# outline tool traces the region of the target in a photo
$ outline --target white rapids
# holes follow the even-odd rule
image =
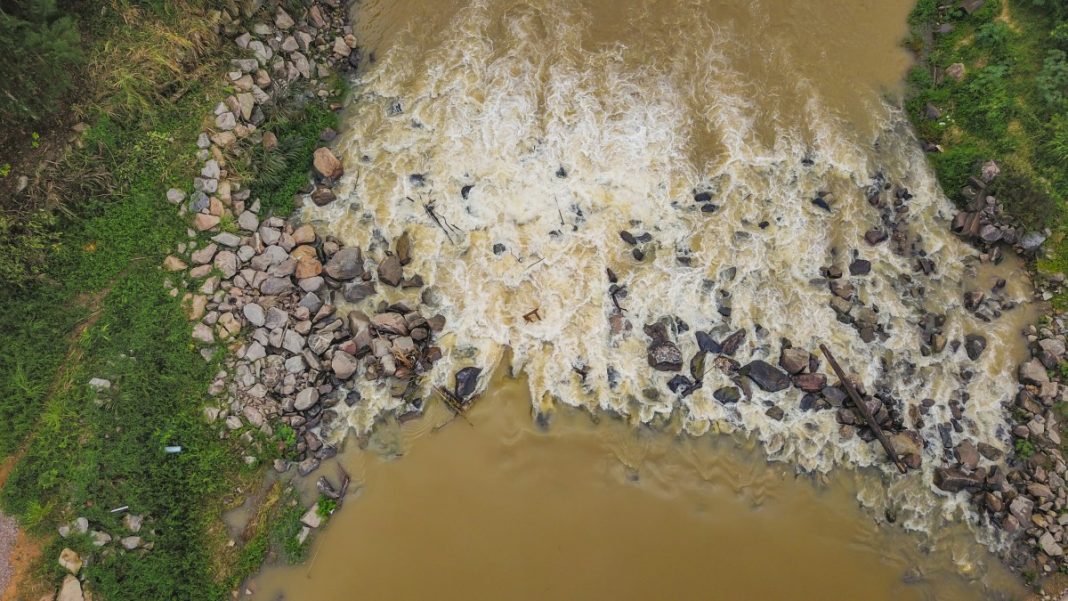
[[[656,11],[663,1],[638,1],[628,14],[614,14],[605,2],[549,0],[454,0],[427,3],[426,18],[397,31],[366,31],[376,55],[356,83],[337,148],[346,165],[337,203],[321,209],[306,201],[303,218],[380,259],[405,230],[413,239],[413,258],[404,275],[421,274],[428,286],[421,300],[448,319],[439,343],[443,352],[426,385],[449,385],[456,369],[475,364],[490,373],[508,356],[512,373],[525,373],[538,412],[549,412],[555,402],[607,411],[645,422],[675,416],[691,434],[740,430],[761,440],[770,459],[793,461],[803,470],[823,472],[837,464],[884,465],[883,449],[854,437],[842,440],[834,411],[802,411],[798,389],[769,394],[754,386],[752,400],[724,406],[711,395],[731,380],[715,369],[693,395],[681,399],[665,387],[670,375],[650,369],[642,325],[673,315],[691,328],[678,339],[686,362],[697,350],[693,330],[711,331],[717,340],[742,327],[749,333],[736,359],[778,361],[782,338],[813,352],[823,342],[868,384],[885,383],[907,407],[928,398],[937,401],[920,433],[926,442],[923,472],[895,483],[889,494],[906,507],[930,505],[930,469],[944,461],[937,425],[951,420],[947,401],[962,388],[972,396],[964,406],[965,435],[1007,448],[1003,403],[1014,394],[1020,322],[1011,312],[990,324],[978,321],[961,306],[965,289],[989,289],[994,275],[977,269],[979,258],[947,228],[953,210],[933,177],[903,117],[870,79],[851,86],[821,80],[820,53],[765,39],[734,25],[733,10],[780,19],[776,8],[757,1],[673,2],[693,10]],[[879,174],[913,193],[904,223],[938,268],[927,277],[885,243],[871,247],[862,237],[881,217],[865,198],[865,190]],[[837,322],[820,266],[847,267],[855,252],[872,263],[872,275],[851,278],[865,306],[875,306],[886,338],[864,343],[853,327]],[[945,332],[950,341],[981,331],[991,343],[977,363],[960,349],[922,357],[918,320],[930,310],[949,316]],[[361,380],[363,402],[340,422],[364,433],[383,412],[403,409],[383,385]],[[862,29],[849,38],[812,40],[840,53],[858,51],[857,64],[875,71],[881,59],[859,55],[871,32]],[[632,330],[612,334],[608,268],[628,291],[620,301]],[[638,262],[619,230],[652,236]],[[919,299],[902,293],[899,282],[905,275],[926,289]],[[717,212],[702,213],[693,191],[711,191]],[[1010,277],[1008,296],[1027,300],[1027,283]],[[887,76],[893,82],[902,77],[903,59],[895,53]],[[359,16],[390,10],[389,3],[366,1]],[[829,213],[810,202],[820,192],[832,193]],[[389,289],[390,298],[418,300],[420,292]],[[765,415],[771,404],[784,410],[781,422]],[[727,318],[716,311],[726,298],[733,312]],[[840,9],[859,16],[871,3]],[[967,383],[960,373],[970,367],[976,374]],[[947,498],[946,514],[961,506]]]

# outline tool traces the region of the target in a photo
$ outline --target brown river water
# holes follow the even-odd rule
[[[524,0],[365,0],[354,7],[355,28],[368,60],[353,90],[337,146],[346,166],[337,204],[303,209],[304,219],[379,256],[404,231],[412,237],[414,262],[405,269],[426,279],[425,291],[387,291],[390,299],[422,304],[448,318],[439,342],[444,354],[426,384],[449,385],[456,369],[473,365],[518,379],[484,378],[470,424],[453,420],[433,401],[424,417],[399,427],[393,418],[413,408],[375,381],[357,384],[363,399],[322,435],[346,446],[342,460],[361,487],[317,538],[307,565],[269,568],[252,585],[259,599],[899,599],[1013,598],[1022,592],[989,551],[1002,542],[969,511],[966,495],[946,496],[931,489],[931,470],[943,461],[938,425],[949,422],[948,399],[969,392],[955,441],[970,437],[1004,449],[1010,444],[1001,404],[1016,391],[1012,371],[1026,351],[1020,331],[1035,315],[1024,305],[987,324],[962,309],[962,294],[1006,278],[1005,300],[1026,301],[1031,291],[1012,260],[991,268],[947,230],[953,213],[896,105],[909,58],[901,47],[911,0]],[[747,401],[725,406],[711,395],[730,378],[712,370],[696,393],[679,399],[646,364],[643,325],[669,315],[719,338],[740,327],[750,332],[737,358],[777,360],[782,338],[810,351],[822,342],[867,383],[881,382],[907,407],[928,398],[937,401],[923,427],[923,468],[902,478],[886,467],[881,447],[842,435],[832,411],[803,411],[795,391],[772,394],[753,388]],[[879,211],[866,202],[865,188],[885,182],[910,190],[909,210],[894,217],[938,268],[929,276],[914,272],[912,258],[863,242],[864,231],[881,224]],[[872,261],[872,275],[851,278],[882,332],[872,343],[835,318],[821,265],[847,266],[855,255]],[[947,314],[945,333],[951,341],[980,331],[990,344],[977,362],[957,348],[932,356],[921,355],[917,322],[929,311]],[[627,287],[625,325],[613,322],[606,268]],[[637,260],[617,232],[650,233]],[[710,192],[716,211],[702,212],[694,191]],[[689,333],[678,342],[687,361],[697,348]],[[830,211],[811,204],[817,194],[828,199]],[[429,219],[428,205],[447,227]],[[522,318],[536,308],[541,320]]]

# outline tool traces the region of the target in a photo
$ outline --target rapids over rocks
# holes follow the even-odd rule
[[[1026,352],[1019,329],[1030,320],[1027,285],[1008,262],[997,269],[980,264],[977,253],[949,233],[950,209],[894,101],[908,58],[900,47],[909,1],[793,4],[747,0],[708,2],[637,0],[624,4],[598,0],[368,2],[356,7],[356,35],[367,46],[368,64],[356,87],[339,144],[345,168],[336,204],[303,210],[319,230],[383,255],[407,231],[414,261],[404,269],[426,280],[420,300],[448,319],[432,384],[449,386],[456,370],[472,364],[492,373],[508,354],[511,373],[525,375],[537,414],[549,420],[556,402],[619,414],[636,423],[679,419],[689,434],[739,430],[760,439],[769,458],[794,461],[805,470],[825,471],[837,464],[886,466],[883,451],[836,410],[842,399],[803,393],[773,367],[772,384],[738,377],[738,368],[758,359],[776,366],[785,347],[814,352],[824,342],[885,406],[883,420],[916,428],[921,436],[908,441],[918,473],[894,480],[888,491],[910,528],[925,529],[931,505],[950,513],[959,506],[952,497],[933,502],[932,472],[962,439],[1004,450],[1009,443],[1001,404],[1016,391],[1012,371]],[[370,381],[360,383],[363,402],[334,423],[333,439],[370,430],[383,411],[408,412],[407,402]],[[993,309],[964,306],[966,289],[990,290],[998,278],[1006,278]],[[684,375],[653,370],[656,339],[670,338],[666,367]],[[974,360],[963,340],[982,335],[985,348]],[[400,301],[418,292],[382,290]],[[700,365],[690,365],[700,350],[713,350]],[[806,371],[830,373],[816,361]],[[818,375],[804,386],[819,391]]]

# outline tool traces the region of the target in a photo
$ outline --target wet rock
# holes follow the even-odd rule
[[[885,241],[888,237],[886,233],[882,230],[877,228],[874,228],[867,231],[864,235],[866,242],[871,245],[875,245]]]
[[[361,252],[358,247],[348,247],[340,250],[332,256],[325,266],[324,270],[328,276],[336,280],[342,281],[354,279],[363,275],[363,266]]]
[[[375,285],[371,282],[360,282],[346,285],[343,290],[343,295],[346,301],[355,303],[363,300],[375,294]]]
[[[978,359],[986,348],[987,346],[987,340],[984,336],[977,334],[968,334],[965,338],[965,349],[968,356],[973,361]]]
[[[746,331],[743,329],[739,329],[726,338],[721,344],[720,353],[725,355],[732,356],[736,353],[746,336]]]
[[[329,148],[321,147],[315,150],[313,157],[313,166],[316,172],[323,178],[329,180],[335,180],[343,174],[343,167],[340,161]]]
[[[788,348],[782,350],[778,364],[790,374],[798,374],[803,371],[808,367],[810,357],[808,352],[797,348]]]
[[[718,353],[722,350],[720,345],[709,333],[702,331],[695,331],[695,337],[699,348],[701,352],[712,353]]]
[[[676,394],[690,390],[694,383],[687,377],[678,373],[668,381],[667,385],[670,391]]]
[[[791,380],[788,374],[768,363],[762,360],[755,360],[744,366],[739,370],[741,374],[747,376],[752,380],[763,390],[767,392],[777,392],[788,388],[791,384]]]
[[[784,410],[777,406],[771,406],[765,413],[765,415],[772,419],[777,421],[781,421],[784,417]]]
[[[956,452],[958,460],[964,468],[970,471],[974,471],[978,466],[980,459],[980,455],[976,446],[971,440],[966,440],[956,447]]]
[[[943,490],[949,492],[954,493],[964,490],[978,490],[982,485],[982,480],[976,474],[969,474],[958,468],[947,468],[941,467],[935,469],[934,476],[934,485]]]
[[[396,313],[382,313],[371,318],[371,326],[377,331],[381,333],[404,336],[408,334],[407,324],[403,316]]]
[[[408,265],[411,261],[411,240],[408,232],[404,232],[398,239],[396,243],[396,255],[402,265]]]
[[[863,259],[857,259],[849,264],[849,271],[851,275],[855,276],[868,275],[871,270],[871,262]]]
[[[832,293],[843,300],[851,300],[854,294],[855,290],[854,286],[849,281],[838,279],[830,281],[829,286]]]
[[[650,366],[659,371],[681,371],[683,360],[681,352],[676,344],[666,340],[654,342],[648,349],[647,359]]]
[[[718,389],[713,393],[713,397],[720,402],[724,404],[730,404],[737,403],[741,397],[741,392],[737,387],[731,386],[725,386]]]
[[[403,276],[401,261],[396,255],[390,255],[383,260],[378,267],[378,279],[384,283],[394,287],[399,286]]]
[[[826,387],[827,379],[824,374],[816,373],[807,373],[793,376],[793,384],[805,392],[815,393],[819,392]]]
[[[454,394],[459,401],[463,402],[469,399],[475,392],[482,369],[477,367],[465,367],[456,373],[455,377]]]

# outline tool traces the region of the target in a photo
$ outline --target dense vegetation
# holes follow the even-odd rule
[[[920,0],[910,16],[912,32],[909,44],[922,58],[909,74],[910,92],[907,108],[921,138],[942,148],[928,155],[945,190],[953,199],[984,160],[997,159],[1002,170],[995,193],[1019,221],[1032,229],[1051,228],[1050,258],[1040,261],[1040,268],[1051,271],[1068,271],[1068,249],[1064,201],[1068,196],[1068,0],[986,0],[970,13],[958,2],[947,3],[940,0]],[[947,69],[958,63],[964,66],[963,76],[958,79]]]
[[[220,15],[206,0],[91,0],[57,7],[50,0],[0,1],[0,99],[0,120],[8,127],[0,157],[0,259],[0,458],[16,455],[18,462],[0,493],[0,505],[46,544],[38,576],[43,587],[52,587],[61,575],[55,557],[67,545],[93,560],[84,568],[92,591],[106,599],[221,599],[243,576],[260,565],[270,542],[295,558],[302,551],[291,542],[299,507],[270,504],[281,520],[263,519],[245,544],[229,551],[219,516],[223,499],[236,483],[257,475],[237,459],[241,455],[202,418],[208,387],[220,361],[206,362],[192,345],[189,324],[178,299],[168,293],[168,275],[159,268],[164,257],[187,238],[187,223],[165,199],[168,187],[188,188],[196,165],[194,140],[215,103],[227,94],[221,76],[234,48],[217,31]],[[323,102],[313,100],[270,114],[266,126],[285,142],[286,154],[246,160],[243,174],[270,205],[287,211],[293,193],[305,183],[315,138],[336,119]],[[96,529],[122,534],[121,515],[109,512],[120,505],[148,517],[142,536],[153,544],[151,552],[119,553],[94,548],[88,536],[58,539],[55,527],[81,515]],[[26,48],[39,43],[40,53],[25,60],[12,60],[8,48]],[[109,379],[113,388],[98,393],[87,384],[94,377]],[[27,173],[29,184],[16,194],[11,178]],[[164,453],[167,445],[182,446],[181,454]],[[17,141],[9,138],[13,132],[34,132]],[[261,466],[275,450],[268,444]],[[71,138],[70,125],[82,122]],[[25,597],[45,591],[23,590]]]

